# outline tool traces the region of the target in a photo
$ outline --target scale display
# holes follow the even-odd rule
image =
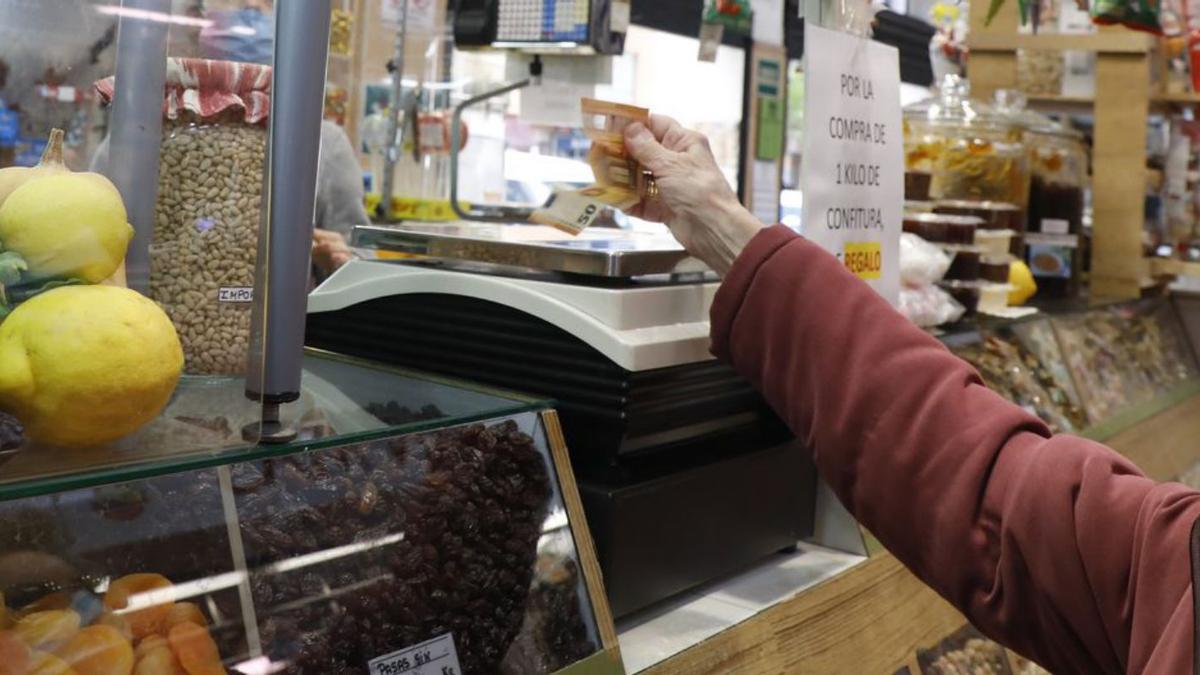
[[[501,42],[587,42],[589,35],[590,0],[499,0],[496,41]]]

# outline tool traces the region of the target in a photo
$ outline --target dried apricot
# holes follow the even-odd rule
[[[29,667],[32,655],[32,651],[29,646],[12,631],[0,630],[0,675],[25,675]]]
[[[11,627],[15,621],[16,618],[6,605],[4,594],[0,591],[0,629],[6,629]]]
[[[72,610],[48,610],[30,613],[24,616],[13,626],[13,631],[32,648],[45,651],[52,650],[72,638],[80,630],[80,616]]]
[[[160,645],[148,651],[138,659],[132,675],[188,675],[165,641]]]
[[[135,660],[141,660],[148,652],[160,647],[165,647],[169,648],[169,643],[165,637],[158,635],[152,635],[146,637],[139,641],[135,649]]]
[[[34,652],[31,661],[28,675],[78,675],[78,673],[58,657],[52,654],[44,652]]]
[[[95,625],[103,625],[110,626],[118,630],[125,639],[133,641],[133,634],[131,626],[129,622],[124,616],[115,614],[109,611],[105,611],[95,620]]]
[[[204,614],[196,604],[185,602],[181,602],[171,606],[164,621],[164,632],[178,624],[190,621],[202,627],[207,626],[208,622]]]
[[[111,610],[122,610],[128,607],[132,598],[141,594],[171,589],[173,586],[169,579],[159,574],[139,573],[121,577],[110,583],[104,597],[104,606]],[[129,622],[134,638],[139,639],[147,635],[163,632],[163,622],[173,602],[173,598],[155,598],[154,604],[121,615]],[[138,604],[144,606],[144,601]]]
[[[32,603],[21,608],[21,615],[27,615],[36,612],[40,612],[54,610],[64,610],[71,607],[71,596],[64,591],[59,591],[43,596]]]
[[[218,649],[207,629],[192,622],[183,622],[171,628],[168,637],[172,650],[188,675],[225,675]]]
[[[134,665],[133,649],[129,641],[122,636],[118,630],[110,626],[94,625],[81,630],[56,653],[75,670],[78,675],[130,675]]]

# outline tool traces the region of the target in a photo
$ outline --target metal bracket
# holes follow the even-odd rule
[[[532,86],[540,85],[543,65],[539,56],[535,56],[530,65],[530,77],[468,99],[455,107],[452,119],[450,157],[450,201],[452,209],[462,219],[475,221],[501,223],[528,222],[536,207],[526,207],[473,205],[468,209],[464,209],[459,199],[459,167],[462,138],[462,118],[465,111],[470,107],[497,97]]]

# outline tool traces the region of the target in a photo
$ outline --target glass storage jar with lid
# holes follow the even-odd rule
[[[934,200],[998,201],[1016,204],[1023,208],[1027,204],[1029,183],[1028,162],[1021,132],[1014,122],[984,103],[969,100],[969,84],[956,75],[946,75],[936,96],[906,107],[904,113],[906,153],[906,186],[914,185],[928,175],[928,198]],[[907,199],[920,199],[922,195],[905,193]]]
[[[1082,134],[1048,117],[1025,107],[1026,99],[1023,93],[1011,90],[998,90],[996,94],[996,109],[1011,117],[1022,129],[1029,157],[1031,177],[1028,208],[1029,262],[1043,295],[1060,297],[1073,294],[1078,286],[1081,258],[1078,240],[1082,232],[1088,179],[1088,157]]]
[[[1028,225],[1031,232],[1043,232],[1055,234],[1077,234],[1081,233],[1084,208],[1084,197],[1088,176],[1088,157],[1082,134],[1044,115],[1026,108],[1026,95],[1014,90],[998,90],[995,95],[996,109],[1011,118],[1021,129],[1028,152],[1031,176]]]

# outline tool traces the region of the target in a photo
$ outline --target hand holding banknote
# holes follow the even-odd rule
[[[684,129],[679,123],[668,117],[655,115],[650,118],[648,126],[635,121],[624,128],[625,147],[631,157],[652,174],[657,187],[657,197],[644,199],[629,210],[630,215],[666,224],[682,245],[692,254],[723,276],[749,241],[763,226],[739,201],[716,163],[707,138],[700,133]]]

